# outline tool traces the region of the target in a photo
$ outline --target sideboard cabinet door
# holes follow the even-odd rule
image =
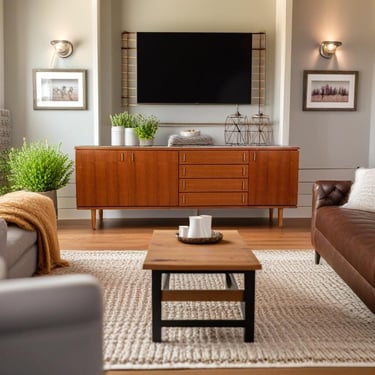
[[[130,163],[129,162],[130,156],[129,152],[114,150],[76,150],[75,166],[76,170],[76,184],[77,208],[114,207],[128,206],[130,202],[130,194],[132,189],[128,182],[131,181],[132,172]]]
[[[298,150],[274,150],[268,151],[259,150],[250,152],[249,185],[249,206],[263,206],[267,207],[288,206],[293,207],[297,205],[298,182],[298,166],[299,154]]]
[[[145,151],[137,150],[132,152],[131,159],[132,157],[133,169],[131,180],[127,182],[132,185],[135,189],[133,193],[130,205],[137,207],[163,207],[178,206],[178,151],[149,150]]]

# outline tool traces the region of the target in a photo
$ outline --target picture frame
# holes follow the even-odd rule
[[[83,69],[33,69],[33,106],[34,110],[82,110],[87,109],[86,96],[86,80],[87,70]]]
[[[334,71],[312,70],[305,70],[303,80],[303,111],[357,111],[357,106],[358,71]]]

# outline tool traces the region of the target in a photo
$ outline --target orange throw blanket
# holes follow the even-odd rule
[[[30,231],[35,230],[38,234],[38,257],[37,274],[47,274],[53,269],[59,267],[64,267],[69,265],[67,261],[60,258],[60,249],[57,234],[57,226],[56,213],[53,202],[50,198],[38,193],[22,191],[17,191],[0,196],[0,216],[6,221],[15,224],[21,228]]]

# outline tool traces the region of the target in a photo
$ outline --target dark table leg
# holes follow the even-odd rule
[[[244,273],[244,290],[245,318],[244,316],[245,323],[244,342],[254,342],[254,332],[255,310],[255,271],[249,271]]]
[[[161,286],[162,272],[153,270],[152,273],[152,338],[153,342],[161,342],[162,331],[161,322],[161,314],[162,310],[161,301]]]

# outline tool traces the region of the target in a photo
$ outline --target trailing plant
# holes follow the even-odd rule
[[[110,114],[110,118],[112,126],[118,126],[126,128],[134,128],[136,125],[133,115],[128,113],[129,112],[121,112],[123,113],[119,113],[111,115]]]
[[[154,116],[144,116],[139,114],[138,113],[136,123],[137,121],[137,125],[134,129],[139,139],[153,139],[157,130],[158,130],[159,124],[159,120]]]
[[[12,148],[9,152],[9,182],[12,190],[25,190],[37,192],[43,192],[53,190],[57,190],[67,185],[74,169],[74,164],[67,154],[63,153],[61,149],[61,143],[57,145],[49,145],[47,141],[43,142],[40,141],[27,144],[25,138],[21,148]]]

